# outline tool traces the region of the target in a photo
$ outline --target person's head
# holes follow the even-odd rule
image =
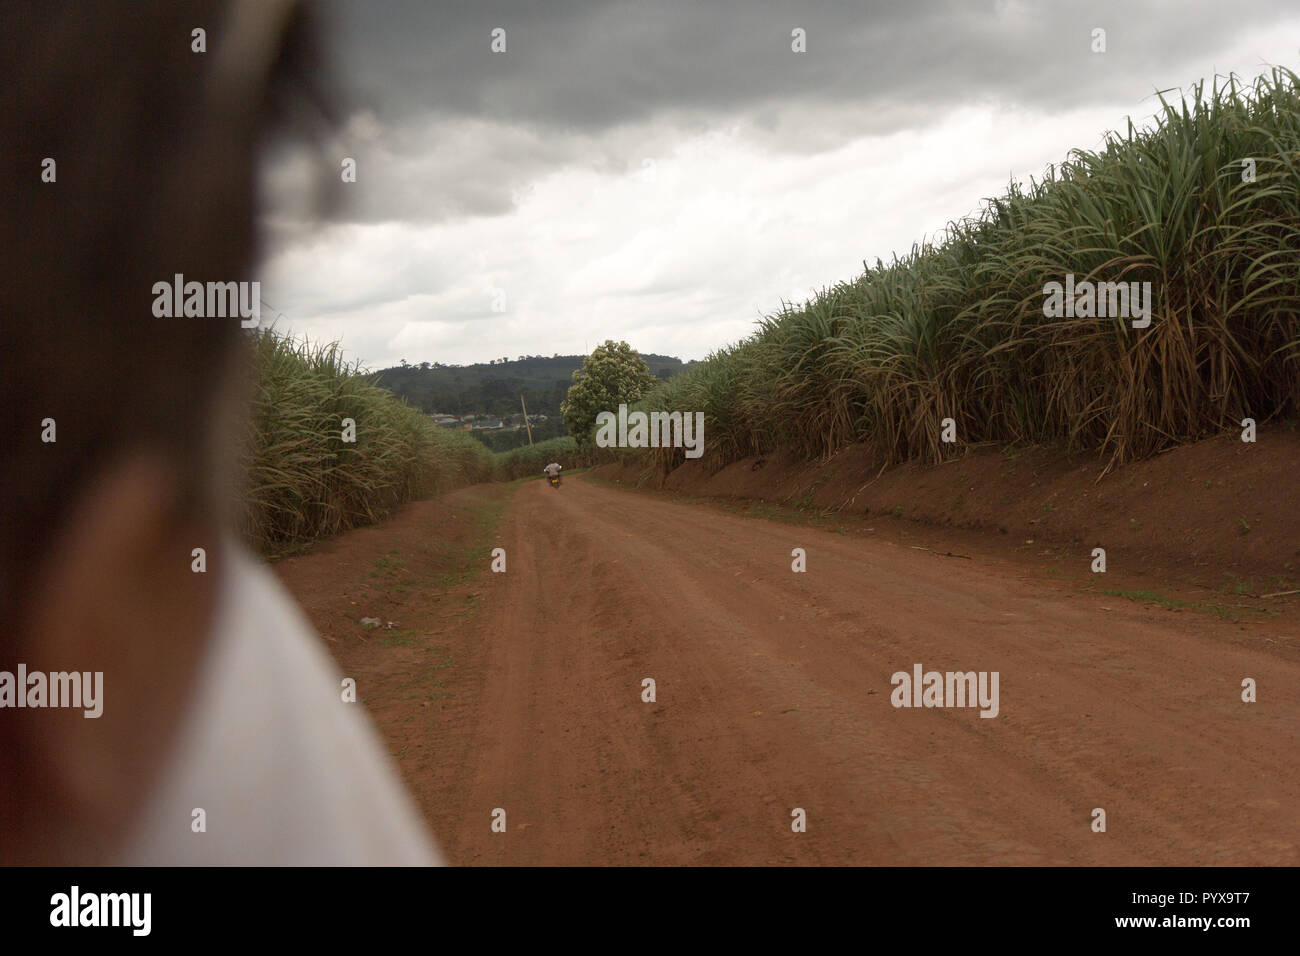
[[[9,73],[0,91],[0,157],[6,227],[0,246],[4,456],[0,460],[0,590],[7,598],[0,633],[0,672],[103,672],[101,717],[87,719],[81,709],[0,708],[0,862],[93,862],[108,858],[157,771],[186,700],[213,611],[239,418],[240,318],[155,318],[153,285],[183,274],[186,282],[250,281],[255,257],[255,168],[267,119],[280,114],[290,90],[310,88],[311,34],[297,5],[270,0],[170,2],[10,2],[0,9],[0,57]],[[192,571],[194,548],[206,548],[207,574]]]

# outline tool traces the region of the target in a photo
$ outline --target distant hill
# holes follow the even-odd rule
[[[391,391],[425,412],[504,417],[519,413],[521,392],[526,400],[530,416],[538,413],[558,420],[561,404],[572,382],[572,373],[581,367],[585,355],[530,356],[462,366],[428,362],[387,368],[372,373],[370,381]],[[664,380],[672,378],[689,365],[674,357],[642,353],[653,374]]]

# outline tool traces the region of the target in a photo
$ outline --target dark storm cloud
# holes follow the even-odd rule
[[[856,137],[926,126],[961,104],[989,100],[1043,110],[1078,108],[1116,94],[1151,93],[1156,82],[1183,82],[1168,68],[1206,49],[1220,49],[1232,35],[1270,17],[1286,4],[1267,0],[1243,6],[1216,2],[1154,3],[1135,10],[1128,0],[1084,4],[1011,0],[795,3],[766,0],[723,2],[428,2],[424,0],[336,0],[326,6],[344,108],[356,119],[340,135],[336,152],[356,158],[362,171],[337,217],[353,221],[438,221],[511,212],[521,190],[548,172],[573,164],[623,173],[678,134],[734,123],[747,131],[764,151],[813,152],[835,148]],[[1100,57],[1089,51],[1090,31],[1106,28],[1108,52]],[[798,26],[807,32],[807,53],[791,53],[791,31]],[[491,53],[491,32],[506,30],[507,52]],[[639,128],[640,141],[610,134]]]
[[[345,121],[323,151],[304,150],[267,168],[268,297],[294,329],[328,341],[343,335],[353,353],[379,365],[406,359],[474,360],[507,353],[578,350],[609,336],[633,339],[644,349],[695,357],[749,332],[753,318],[854,273],[864,261],[906,249],[1003,189],[1009,177],[1034,176],[1073,147],[1092,148],[1129,113],[1139,124],[1157,108],[1153,93],[1231,67],[1252,78],[1270,56],[1294,67],[1300,47],[1294,0],[1231,4],[1198,0],[1131,7],[1130,2],[1035,3],[1024,0],[882,3],[676,2],[471,2],[322,0],[335,25],[330,45]],[[312,215],[312,177],[341,203],[325,227]],[[339,186],[340,160],[356,159],[357,182]],[[491,30],[507,30],[507,53],[490,53]],[[790,31],[807,30],[807,53],[792,53]],[[1106,29],[1107,53],[1090,51],[1094,28]],[[496,291],[508,292],[508,309],[496,312]]]
[[[750,111],[770,102],[885,104],[903,98],[918,115],[965,100],[997,96],[1040,107],[1072,107],[1131,79],[1134,70],[1162,74],[1160,66],[1220,47],[1232,36],[1289,8],[1278,0],[1239,5],[1208,0],[1138,4],[1125,0],[1086,3],[977,0],[818,3],[741,0],[730,2],[488,2],[432,3],[415,0],[388,0],[376,3],[346,2],[336,6],[345,72],[359,99],[389,123],[432,111],[567,130],[595,130],[648,119],[663,111],[695,112],[707,117]],[[1104,58],[1091,54],[1087,37],[1094,26],[1107,29],[1109,50]],[[494,56],[489,50],[490,31],[499,26],[507,31],[508,51]],[[808,53],[791,54],[791,29],[807,30]]]

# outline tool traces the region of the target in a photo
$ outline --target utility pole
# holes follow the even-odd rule
[[[528,435],[530,447],[534,444],[531,433],[531,428],[528,421],[526,406],[523,393],[521,393],[520,396],[521,402],[521,406],[523,409],[524,420]]]

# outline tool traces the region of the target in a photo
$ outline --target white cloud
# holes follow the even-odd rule
[[[418,131],[385,133],[381,121],[368,115],[351,131],[374,155],[361,172],[386,221],[327,226],[306,236],[289,230],[264,269],[264,297],[292,318],[280,326],[316,338],[342,338],[349,353],[375,367],[407,361],[472,362],[505,355],[582,352],[607,338],[626,339],[641,350],[697,358],[748,333],[759,314],[775,311],[782,299],[803,299],[815,288],[859,276],[864,261],[903,252],[1005,190],[1008,179],[1036,176],[1073,147],[1096,148],[1105,130],[1153,111],[1148,85],[1126,87],[1128,97],[1051,115],[1008,99],[951,109],[940,120],[881,134],[848,106],[840,135],[823,128],[837,119],[834,104],[815,109],[768,104],[765,126],[741,117],[721,117],[712,128],[674,115],[597,132],[542,134],[477,119],[433,119]],[[1240,41],[1211,66],[1186,67],[1186,76],[1231,68],[1253,77],[1265,59],[1294,63],[1300,21],[1272,26]],[[438,192],[485,171],[498,177],[505,197],[483,200],[501,214],[475,215],[472,201],[439,218]],[[788,137],[812,123],[820,128],[808,149],[789,148]],[[1022,3],[998,4],[1003,17],[1025,17]],[[505,290],[507,312],[492,312],[493,289]],[[379,202],[384,175],[392,175],[392,195]],[[896,115],[879,128],[898,129]]]

